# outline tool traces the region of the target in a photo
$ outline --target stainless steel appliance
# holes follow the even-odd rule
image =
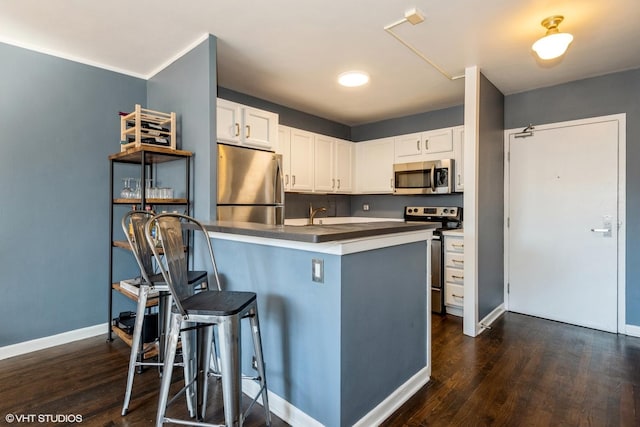
[[[462,223],[462,208],[458,207],[423,207],[407,206],[404,210],[404,219],[408,222],[436,222],[440,224],[434,231],[431,247],[431,288],[432,312],[443,314],[445,309],[444,304],[444,278],[443,257],[444,249],[442,243],[442,231],[447,230],[460,228]]]
[[[217,220],[252,222],[276,225],[282,225],[284,221],[284,188],[282,178],[281,156],[272,152],[223,144],[218,144],[217,183]]]
[[[447,194],[452,192],[454,188],[453,183],[454,172],[453,167],[454,162],[453,159],[444,159],[440,160],[394,164],[394,194],[402,195],[409,194]]]

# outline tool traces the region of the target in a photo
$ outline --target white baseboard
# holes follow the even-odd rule
[[[281,397],[270,391],[268,391],[269,407],[270,411],[288,424],[292,426],[319,427],[323,427],[323,424],[322,424]],[[260,386],[254,381],[243,381],[242,389],[245,394],[252,397],[256,395],[260,390]],[[262,404],[262,398],[257,399],[257,403]]]
[[[377,426],[381,424],[399,408],[422,387],[430,380],[430,366],[425,366],[412,377],[397,389],[371,411],[353,425],[356,427],[364,427]]]
[[[625,325],[625,333],[626,335],[636,337],[640,337],[640,326],[632,325]]]
[[[504,304],[501,304],[497,307],[478,323],[479,329],[479,333],[483,332],[491,326],[493,322],[498,319],[501,315],[505,313]]]
[[[108,330],[108,324],[105,323],[96,325],[41,338],[10,345],[4,347],[0,347],[0,360],[1,360],[52,347],[95,336],[105,334]]]
[[[422,387],[429,381],[430,368],[426,366],[418,372],[362,418],[354,424],[354,427],[365,427],[378,426],[391,415]],[[276,415],[288,424],[294,426],[317,427],[323,427],[323,424],[308,415],[281,397],[270,391],[268,391],[270,411]],[[259,390],[259,385],[253,381],[243,381],[243,392],[250,396],[255,396]],[[261,397],[257,402],[262,404]]]

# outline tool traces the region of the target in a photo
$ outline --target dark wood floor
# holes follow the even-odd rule
[[[511,313],[507,313],[494,324],[493,328],[474,339],[461,335],[462,323],[460,318],[433,316],[433,369],[431,381],[384,423],[386,427],[397,426],[640,426],[640,339],[615,335]],[[82,426],[127,426],[150,425],[154,424],[159,380],[157,373],[152,368],[137,376],[129,414],[125,417],[120,416],[129,348],[118,339],[109,345],[102,336],[0,361],[0,425],[6,425],[6,414],[76,414],[82,416]],[[261,406],[256,406],[245,424],[250,427],[263,425]],[[171,410],[172,415],[184,417],[184,404],[176,403]],[[211,405],[219,403],[219,391],[213,389]],[[212,412],[207,421],[219,421],[222,414]],[[287,426],[282,420],[274,417],[274,427]],[[51,423],[57,427],[65,423]]]
[[[433,366],[431,381],[384,423],[385,427],[410,426],[640,426],[640,339],[612,334],[512,313],[507,313],[494,323],[493,327],[474,339],[461,334],[462,322],[460,318],[433,316],[432,358]]]

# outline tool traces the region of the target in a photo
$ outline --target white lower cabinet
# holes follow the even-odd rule
[[[448,234],[445,231],[444,236],[444,296],[446,312],[453,315],[462,316],[463,312],[464,298],[464,241],[462,233]]]
[[[362,194],[377,194],[392,193],[394,188],[393,170],[394,156],[394,137],[384,138],[356,143],[356,185],[357,193]]]

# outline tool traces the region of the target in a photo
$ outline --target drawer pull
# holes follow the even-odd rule
[[[464,264],[464,261],[462,260],[452,259],[452,262],[456,264]]]
[[[460,244],[452,243],[451,246],[457,248],[464,248],[464,244]]]
[[[462,299],[464,299],[464,296],[459,295],[455,294],[452,294],[452,297]]]
[[[451,277],[455,279],[458,279],[463,280],[464,278],[464,276],[462,276],[452,275]]]

